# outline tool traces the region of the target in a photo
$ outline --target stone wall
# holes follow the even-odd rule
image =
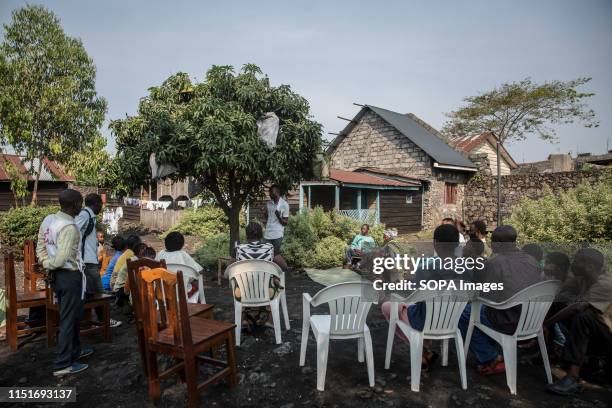
[[[542,197],[549,188],[555,195],[568,189],[573,188],[582,183],[591,183],[599,181],[610,170],[606,169],[598,169],[590,171],[573,171],[549,173],[536,173],[514,174],[501,177],[502,195],[501,203],[502,221],[506,220],[511,216],[513,207],[523,198],[537,199]],[[464,218],[468,221],[479,219],[485,220],[490,228],[494,228],[496,224],[497,210],[497,177],[485,172],[480,171],[467,183],[464,201]],[[470,157],[471,160],[478,163],[480,169],[489,163],[481,157]]]

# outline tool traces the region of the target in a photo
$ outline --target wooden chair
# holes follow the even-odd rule
[[[105,342],[112,342],[112,337],[110,323],[110,304],[114,299],[114,295],[104,294],[96,294],[84,300],[84,315],[82,321],[85,325],[80,331],[80,335],[87,335],[101,332]],[[48,346],[55,345],[59,324],[59,304],[57,304],[52,288],[46,284],[46,319],[47,341]],[[99,307],[103,309],[103,322],[97,322],[92,320],[92,311]]]
[[[166,268],[165,260],[156,261],[152,259],[143,257],[136,260],[127,259],[128,280],[130,291],[134,312],[138,338],[138,342],[141,359],[146,376],[148,372],[146,354],[146,346],[143,322],[143,310],[140,301],[139,283],[141,270],[145,268],[153,269],[160,268]],[[213,315],[214,305],[210,304],[190,304],[187,305],[189,316],[196,316],[208,319],[213,319]]]
[[[46,295],[44,290],[37,290],[36,291],[37,279],[42,279],[44,275],[34,273],[33,268],[28,274],[28,278],[32,283],[28,285],[28,289],[33,287],[35,290],[25,290],[22,294],[18,294],[16,288],[15,266],[13,253],[9,253],[4,259],[5,283],[7,295],[7,308],[6,315],[7,325],[6,334],[9,347],[12,351],[16,351],[19,347],[18,336],[45,331],[45,326],[35,327],[28,327],[26,323],[18,321],[18,310],[35,307],[45,306],[45,301]],[[42,323],[42,321],[38,322],[30,322],[31,324]]]
[[[36,272],[34,266],[37,262],[36,255],[36,244],[33,240],[29,239],[24,242],[23,257],[23,265],[24,275],[23,288],[24,292],[35,292],[38,290],[37,285],[37,280],[44,279],[44,275]],[[32,275],[35,274],[36,276]]]
[[[197,407],[199,400],[198,393],[207,387],[227,377],[230,388],[236,387],[236,364],[234,346],[234,325],[229,323],[189,316],[184,288],[182,272],[172,273],[162,268],[141,271],[140,281],[140,300],[143,311],[143,322],[145,334],[148,372],[149,394],[154,401],[160,398],[160,380],[176,373],[184,377],[187,385],[189,407]],[[215,366],[222,367],[220,371],[201,383],[197,382],[198,365],[201,361]],[[200,355],[202,353],[223,344],[227,347],[227,362]],[[164,354],[174,358],[178,363],[162,372],[158,372],[157,354]]]

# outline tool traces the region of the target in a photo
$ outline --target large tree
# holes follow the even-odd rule
[[[36,202],[38,183],[41,174],[43,158],[48,158],[65,164],[74,153],[91,144],[99,134],[99,129],[104,119],[106,108],[105,100],[97,96],[95,89],[95,67],[79,39],[71,38],[65,34],[59,20],[52,12],[41,6],[27,6],[12,12],[12,23],[4,25],[4,40],[0,47],[0,142],[9,144],[31,164],[34,181],[32,204]]]
[[[105,136],[99,135],[70,156],[65,164],[69,173],[74,176],[76,180],[76,184],[91,186],[101,187],[103,183],[103,176],[110,165],[111,158],[106,149],[107,142]]]
[[[202,82],[192,82],[186,73],[179,73],[170,77],[160,86],[150,88],[147,96],[141,99],[137,115],[111,122],[110,126],[116,137],[118,153],[111,170],[122,179],[120,184],[125,190],[126,184],[133,187],[147,183],[150,179],[149,156],[154,152],[158,162],[172,164],[178,169],[171,177],[175,179],[194,177],[210,194],[230,220],[230,244],[239,240],[239,214],[244,204],[261,196],[265,183],[276,183],[287,191],[301,179],[312,175],[312,162],[322,147],[321,126],[311,118],[308,102],[285,85],[271,86],[269,79],[256,65],[246,64],[237,74],[231,66],[212,66]],[[258,136],[256,121],[269,112],[274,112],[280,120],[280,129],[276,146],[271,148]]]
[[[449,138],[492,131],[502,143],[512,140],[523,140],[530,134],[536,134],[542,139],[552,141],[556,140],[555,125],[580,122],[589,127],[598,125],[594,111],[588,108],[585,100],[595,94],[586,92],[580,92],[577,88],[589,82],[591,78],[579,78],[568,81],[553,81],[536,84],[528,78],[518,82],[505,83],[495,89],[465,98],[465,105],[447,114],[449,118],[442,131]]]

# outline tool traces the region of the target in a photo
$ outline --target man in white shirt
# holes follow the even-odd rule
[[[266,204],[266,210],[264,213],[264,220],[266,224],[266,228],[264,236],[264,241],[273,245],[275,254],[281,254],[281,247],[284,234],[284,228],[287,224],[289,215],[289,205],[285,200],[281,198],[281,194],[279,186],[275,184],[270,187],[269,192],[270,199]]]

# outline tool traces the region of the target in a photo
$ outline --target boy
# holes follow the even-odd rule
[[[155,261],[165,260],[167,264],[176,264],[185,265],[191,269],[188,271],[183,271],[184,282],[186,286],[187,294],[187,298],[188,298],[198,291],[198,275],[196,274],[202,273],[203,267],[194,260],[187,252],[182,249],[184,246],[184,238],[181,233],[174,231],[168,234],[164,240],[165,250],[161,250],[155,257]],[[195,271],[195,274],[191,274],[191,270]],[[189,282],[191,285],[191,289],[189,289]]]

